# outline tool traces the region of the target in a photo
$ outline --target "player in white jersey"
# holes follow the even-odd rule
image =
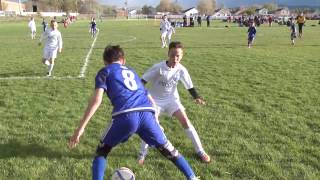
[[[180,62],[182,58],[183,54],[183,48],[182,43],[178,42],[172,42],[169,46],[168,56],[168,60],[160,62],[151,67],[148,71],[143,74],[142,79],[144,83],[150,82],[152,84],[149,91],[155,102],[157,106],[158,110],[160,114],[164,113],[170,116],[173,116],[177,118],[185,130],[186,135],[190,138],[195,148],[196,153],[203,162],[210,163],[210,157],[204,150],[200,141],[200,139],[195,129],[186,114],[185,109],[181,103],[180,100],[177,88],[178,82],[181,81],[186,89],[187,89],[193,97],[196,103],[201,104],[205,104],[205,102],[198,94],[194,88],[191,78],[187,70]],[[148,149],[148,145],[146,143],[142,142],[138,160],[138,163],[142,165],[147,154]]]
[[[56,21],[55,20],[51,20],[50,25],[51,28],[47,28],[45,32],[42,35],[40,39],[39,45],[41,45],[42,41],[46,39],[46,41],[43,53],[43,57],[42,62],[46,65],[48,66],[48,71],[47,76],[51,76],[54,65],[55,59],[57,56],[57,52],[58,50],[60,54],[62,50],[62,43],[63,45],[61,33],[58,30],[58,25]]]
[[[36,33],[36,25],[33,17],[31,17],[29,22],[28,25],[29,29],[30,27],[31,33],[31,39],[35,39]]]
[[[162,18],[161,22],[160,23],[160,37],[162,45],[162,49],[163,48],[167,47],[166,38],[168,31],[170,27],[171,26],[169,21],[168,20],[166,15],[165,14]]]
[[[175,29],[172,25],[170,20],[169,19],[170,25],[170,26],[167,32],[168,44],[172,43],[171,42],[172,33],[173,34],[175,34]]]

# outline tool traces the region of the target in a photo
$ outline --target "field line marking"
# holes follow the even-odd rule
[[[91,56],[92,50],[94,46],[96,41],[99,34],[99,30],[95,37],[91,45],[91,47],[87,54],[86,58],[85,59],[84,64],[81,69],[80,73],[78,77],[80,78],[84,78],[85,77],[85,73],[87,68],[90,56]]]
[[[132,35],[128,36],[132,39],[130,39],[119,41],[112,42],[113,44],[116,43],[122,43],[129,42],[133,41],[137,39],[135,36],[131,36]]]

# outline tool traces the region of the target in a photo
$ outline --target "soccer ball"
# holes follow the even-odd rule
[[[111,179],[112,180],[135,180],[135,176],[133,172],[129,169],[125,167],[122,167],[116,170],[115,171],[112,176]]]

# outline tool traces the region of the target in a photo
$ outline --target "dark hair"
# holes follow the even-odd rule
[[[173,41],[175,42],[171,42],[169,45],[169,50],[173,48],[176,48],[174,49],[179,48],[183,49],[183,47],[182,43],[178,41]]]
[[[57,21],[55,20],[51,20],[50,24],[51,23],[55,23]]]
[[[119,45],[115,45],[115,46],[108,45],[105,49],[103,55],[103,60],[110,64],[111,63],[115,62],[120,60],[120,58],[124,58],[124,53],[122,49]]]

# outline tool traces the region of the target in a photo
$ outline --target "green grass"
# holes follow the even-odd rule
[[[192,144],[187,138],[177,120],[166,117],[160,118],[169,139],[191,164],[197,174],[203,179],[318,179],[320,175],[320,63],[319,55],[320,43],[320,26],[312,27],[316,22],[309,21],[304,30],[304,38],[298,39],[295,47],[290,46],[290,33],[287,27],[271,27],[263,26],[258,29],[257,37],[252,50],[246,47],[246,28],[240,28],[233,25],[226,29],[224,23],[214,22],[210,28],[179,28],[172,39],[182,41],[185,47],[182,63],[187,67],[197,89],[207,102],[207,106],[200,106],[193,103],[190,96],[183,86],[179,86],[182,101],[187,110],[188,115],[198,132],[205,148],[215,161],[210,164],[203,164],[195,156]],[[106,97],[102,106],[89,124],[79,146],[71,152],[66,145],[81,117],[94,87],[94,76],[102,66],[102,51],[107,44],[120,44],[125,50],[128,65],[134,68],[140,75],[152,65],[166,58],[167,50],[160,48],[158,22],[141,20],[142,21],[106,21],[98,24],[100,33],[93,49],[85,79],[48,79],[0,80],[0,179],[90,179],[91,162],[101,133],[110,121],[111,106]],[[29,30],[25,22],[1,22],[0,31],[0,78],[41,76],[45,76],[46,68],[40,63],[42,48],[29,38]],[[139,148],[139,137],[133,136],[128,142],[117,147],[111,152],[106,177],[110,177],[113,171],[119,167],[126,166],[134,171],[138,180],[161,179],[184,179],[173,165],[154,150],[151,151],[143,167],[137,166],[136,159]],[[63,53],[58,55],[54,73],[56,77],[78,76],[93,39],[88,36],[88,22],[80,20],[66,29],[60,27],[64,42]],[[128,41],[135,36],[136,40]]]

